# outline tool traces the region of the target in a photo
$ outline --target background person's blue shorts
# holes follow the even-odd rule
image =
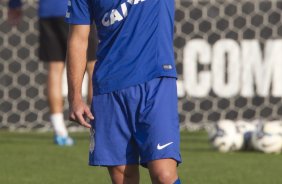
[[[110,93],[94,96],[92,103],[92,112],[95,118],[91,123],[94,130],[91,130],[91,139],[89,161],[89,165],[109,166],[135,164],[142,164],[144,167],[149,161],[167,158],[171,158],[175,160],[179,163],[181,162],[180,150],[179,145],[180,141],[177,99],[176,78],[155,78],[148,82]]]

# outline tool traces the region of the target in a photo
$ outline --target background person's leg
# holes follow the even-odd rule
[[[162,159],[158,160],[155,160],[148,163],[148,167],[151,179],[153,184],[174,184],[175,180],[176,182],[178,178],[177,169],[177,164],[175,160],[171,159]]]
[[[47,92],[47,95],[50,113],[50,120],[54,128],[55,133],[54,142],[57,144],[62,146],[67,145],[73,145],[73,140],[69,136],[64,122],[64,118],[63,114],[64,106],[62,91],[62,78],[67,45],[68,25],[64,20],[64,16],[60,17],[39,18],[39,59],[44,62],[48,64]]]
[[[96,29],[94,25],[91,25],[88,41],[87,57],[88,63],[87,61],[87,66],[86,71],[88,75],[88,90],[87,101],[89,105],[91,104],[93,95],[92,81],[92,77],[94,69],[95,64],[97,59],[96,55],[98,43],[99,42],[98,40],[97,33]]]
[[[64,62],[62,61],[51,61],[47,64],[49,64],[47,84],[47,96],[49,105],[50,113],[50,120],[54,128],[55,133],[55,137],[54,140],[56,144],[61,145],[68,145],[68,146],[73,144],[73,140],[68,136],[68,132],[64,121],[63,111],[63,107],[64,101],[63,103],[62,88],[62,76],[64,68]]]
[[[120,166],[116,166],[108,167],[108,170],[113,184],[139,184],[139,166],[137,165],[124,165]]]
[[[92,79],[93,72],[95,64],[96,61],[89,61],[88,63],[87,61],[87,66],[86,70],[88,77],[88,88],[87,99],[87,103],[90,104],[91,104],[93,94]]]
[[[50,112],[51,114],[62,113],[63,111],[63,106],[62,87],[62,76],[64,68],[64,62],[62,61],[51,61],[49,64],[48,74],[47,91],[47,95],[49,104]]]

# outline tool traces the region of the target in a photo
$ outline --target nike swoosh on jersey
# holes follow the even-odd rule
[[[157,147],[158,150],[161,150],[170,145],[174,143],[173,142],[169,142],[169,143],[162,145],[158,144]]]

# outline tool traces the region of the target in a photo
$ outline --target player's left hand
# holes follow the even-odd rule
[[[20,21],[22,17],[22,8],[20,7],[18,8],[10,8],[8,11],[8,21],[11,25],[15,25],[19,24]]]
[[[91,126],[86,120],[87,118],[93,121],[94,117],[90,111],[90,110],[87,105],[84,102],[80,101],[79,101],[75,103],[74,102],[70,104],[70,112],[69,119],[72,121],[74,121],[87,128],[91,128]]]

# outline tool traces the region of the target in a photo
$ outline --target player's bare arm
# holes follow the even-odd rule
[[[90,29],[90,25],[70,25],[69,36],[68,40],[67,61],[67,67],[68,89],[68,97],[70,109],[69,115],[69,119],[77,122],[83,126],[87,128],[91,128],[91,125],[87,122],[87,118],[92,120],[94,118],[90,111],[88,107],[83,101],[81,92],[82,86],[83,77],[86,69],[87,57],[86,53],[88,45],[88,38]]]

